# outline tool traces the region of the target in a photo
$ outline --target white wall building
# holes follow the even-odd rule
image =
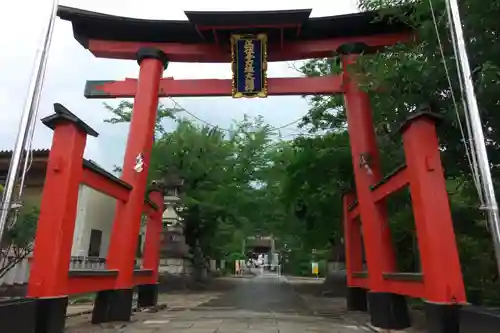
[[[75,229],[71,254],[72,256],[85,257],[98,257],[105,258],[107,255],[116,205],[116,199],[106,195],[89,187],[84,185],[80,185],[79,190],[77,210],[77,215],[75,223]]]
[[[116,199],[106,195],[85,185],[80,185],[79,190],[77,209],[77,214],[71,255],[75,257],[93,257],[106,258],[107,256],[116,206]],[[142,223],[140,235],[141,243],[143,249],[146,223]]]
[[[117,200],[85,185],[80,185],[77,206],[77,213],[71,253],[72,259],[70,265],[71,268],[84,268],[103,269],[105,265],[104,261],[107,256]],[[27,283],[29,276],[29,257],[11,269],[5,276],[0,278],[0,286],[5,285],[22,284]],[[141,247],[145,246],[144,245],[145,224],[141,228]]]

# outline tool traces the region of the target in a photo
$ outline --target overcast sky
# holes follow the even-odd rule
[[[73,39],[71,23],[57,19],[56,23],[38,118],[51,114],[53,102],[61,103],[99,132],[99,137],[88,141],[85,157],[93,160],[109,169],[114,165],[121,165],[123,157],[128,126],[104,124],[103,120],[107,115],[102,105],[102,100],[88,100],[83,97],[85,80],[119,80],[129,77],[137,77],[138,67],[135,61],[96,59]],[[0,57],[0,149],[5,150],[13,149],[20,117],[27,93],[36,51],[40,44],[41,32],[48,19],[52,0],[18,0],[2,3],[0,18],[0,39],[2,43]],[[284,0],[262,1],[245,2],[222,0],[203,1],[197,0],[169,1],[157,0],[61,0],[59,4],[115,15],[151,19],[185,19],[184,10],[268,10],[313,8],[312,16],[316,17],[350,13],[356,11],[356,0],[336,0],[332,1],[318,0]],[[227,128],[233,120],[241,119],[246,114],[252,116],[262,115],[266,122],[276,127],[291,122],[304,115],[308,109],[307,102],[299,97],[270,97],[266,99],[234,100],[230,98],[177,98],[176,101],[192,113],[212,124]],[[172,63],[163,75],[181,79],[192,78],[231,78],[230,64],[192,64]],[[50,148],[52,132],[37,121],[34,143],[34,148]],[[291,68],[294,63],[270,63],[268,77],[299,76],[297,72]],[[298,132],[293,125],[282,132],[286,137]],[[118,101],[107,100],[113,104]]]

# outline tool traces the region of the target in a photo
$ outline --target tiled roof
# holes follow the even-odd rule
[[[51,151],[48,149],[36,149],[32,150],[33,154],[38,155],[44,155],[49,153]],[[7,156],[12,155],[13,151],[11,150],[0,150],[0,156],[4,157]]]

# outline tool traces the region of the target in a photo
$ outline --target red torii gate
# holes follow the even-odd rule
[[[87,81],[84,95],[89,98],[134,97],[135,101],[121,179],[128,188],[125,194],[116,190],[115,196],[125,196],[118,202],[106,269],[117,273],[102,284],[103,278],[92,275],[85,276],[85,291],[95,290],[99,292],[94,309],[93,322],[129,320],[132,301],[132,288],[136,285],[148,285],[148,304],[154,303],[155,288],[151,286],[151,280],[140,281],[134,278],[133,261],[143,204],[158,101],[158,97],[195,96],[231,96],[233,86],[232,80],[178,80],[161,77],[169,61],[190,62],[230,62],[232,58],[230,39],[232,34],[265,34],[268,42],[265,54],[270,62],[329,57],[336,53],[341,55],[344,71],[338,76],[303,78],[270,78],[267,82],[267,95],[344,94],[355,176],[356,192],[344,195],[344,218],[349,292],[347,303],[351,310],[369,310],[373,326],[389,329],[402,328],[410,326],[405,296],[425,299],[430,332],[458,332],[458,305],[466,302],[459,261],[439,153],[433,113],[428,110],[413,115],[401,129],[407,161],[406,165],[384,179],[381,173],[369,98],[357,85],[346,69],[360,52],[374,52],[394,43],[411,41],[414,36],[409,27],[393,18],[374,21],[378,13],[370,12],[323,18],[309,18],[311,10],[256,12],[186,12],[189,21],[159,21],[124,18],[60,6],[58,16],[72,23],[74,35],[78,42],[97,57],[137,60],[140,66],[139,78],[120,81]],[[81,177],[81,159],[85,133],[93,133],[75,117],[66,115],[46,123],[56,128],[47,177],[53,176],[55,180],[46,184],[35,248],[34,266],[30,280],[30,296],[42,297],[46,311],[51,310],[53,315],[40,319],[46,327],[60,327],[66,303],[58,301],[73,291],[63,274],[67,264],[71,242],[67,235],[72,229],[66,224],[74,221],[75,185]],[[387,217],[384,212],[383,199],[406,185],[410,185],[423,273],[410,275],[397,273]],[[49,213],[54,207],[49,198],[56,194],[66,198],[65,210],[58,210],[57,221]],[[360,233],[362,228],[368,271],[362,269]],[[74,147],[72,153],[62,157],[61,142],[71,142]],[[135,172],[133,167],[138,157],[144,159],[144,172]],[[53,224],[65,231],[65,238],[54,239]],[[41,268],[45,261],[53,262],[54,269],[46,272]],[[354,223],[358,216],[363,220],[361,225]]]

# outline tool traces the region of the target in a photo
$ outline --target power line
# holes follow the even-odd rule
[[[481,190],[481,186],[478,163],[472,142],[472,131],[470,122],[466,112],[467,108],[464,96],[462,95],[462,100],[467,131],[469,136],[469,140],[467,139],[461,119],[458,106],[457,100],[454,93],[451,77],[444,51],[444,49],[439,32],[439,27],[436,16],[434,6],[432,0],[428,0],[433,23],[441,58],[451,97],[458,124],[467,158],[472,174],[473,182],[476,187],[480,203],[483,207],[485,201]],[[464,83],[459,72],[458,81],[461,92],[465,91],[464,87]],[[455,39],[452,35],[453,46],[455,54],[457,54],[457,48]],[[455,57],[457,64],[457,68],[459,68],[459,61],[458,57]]]
[[[203,123],[208,126],[213,127],[211,128],[216,128],[223,131],[230,132],[231,132],[231,130],[223,128],[222,128],[219,126],[214,125],[202,119],[189,111],[177,102],[177,101],[170,97],[167,97],[174,103],[174,107],[178,108],[177,109],[177,111],[185,112],[186,113],[195,119]]]
[[[195,119],[210,127],[219,129],[220,130],[228,132],[233,132],[229,129],[223,128],[219,126],[211,124],[211,123],[197,116],[193,113],[189,111],[174,99],[172,97],[168,97],[169,100],[171,100],[177,110],[186,113]],[[280,126],[276,127],[271,126],[269,129],[269,132],[276,132],[286,128],[295,124],[299,122],[303,119],[304,116],[302,116],[290,122]]]

